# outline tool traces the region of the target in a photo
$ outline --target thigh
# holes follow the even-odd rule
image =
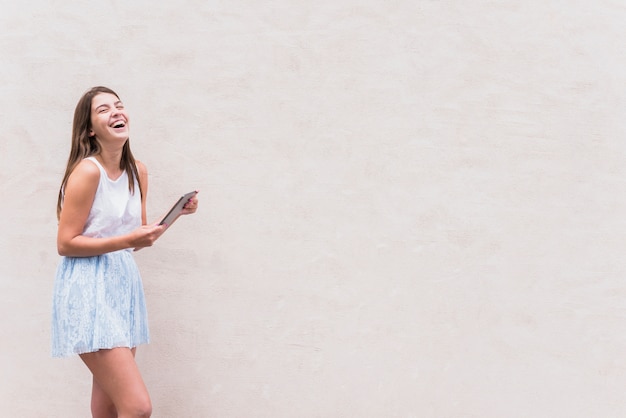
[[[134,358],[134,350],[127,348],[114,348],[91,353],[81,354],[81,358],[92,372],[97,388],[109,397],[119,412],[127,410],[134,410],[148,407],[150,403],[150,398]]]
[[[93,380],[92,392],[91,405],[92,414],[94,418],[115,418],[118,416],[117,411],[113,402],[105,391],[99,385],[95,378]]]

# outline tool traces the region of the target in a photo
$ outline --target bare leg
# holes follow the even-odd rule
[[[91,405],[91,409],[93,418],[118,418],[117,412],[114,403],[106,393],[100,386],[94,378],[93,381],[92,392]]]
[[[134,358],[135,351],[128,348],[115,348],[108,350],[102,350],[92,353],[81,354],[82,359],[93,374],[94,382],[92,394],[92,410],[94,418],[146,418],[150,417],[152,409],[150,398]],[[111,415],[113,411],[117,411],[117,415]]]

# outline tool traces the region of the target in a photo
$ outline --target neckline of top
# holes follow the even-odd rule
[[[110,178],[104,167],[102,165],[94,156],[92,156],[85,158],[87,159],[94,162],[96,164],[100,171],[108,181],[112,183],[116,183],[120,181],[126,172],[125,170],[115,179]]]

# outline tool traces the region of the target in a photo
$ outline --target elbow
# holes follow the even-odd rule
[[[60,240],[57,240],[57,251],[60,256],[67,256],[71,255],[67,243],[64,242]]]

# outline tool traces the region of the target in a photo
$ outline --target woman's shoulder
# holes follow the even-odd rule
[[[93,181],[97,182],[99,179],[101,174],[100,169],[97,164],[93,161],[89,159],[84,159],[78,163],[72,172],[71,177],[78,178],[84,181]]]
[[[135,160],[135,163],[138,171],[140,175],[143,174],[147,173],[147,168],[145,164],[138,160]]]
[[[147,167],[141,161],[137,160],[135,162],[140,182],[143,188],[146,183],[147,183],[148,178],[148,174]]]
[[[95,190],[98,186],[101,174],[100,169],[96,164],[96,163],[88,159],[84,159],[78,163],[70,175],[65,186],[65,190],[78,190],[82,192],[90,190]]]

